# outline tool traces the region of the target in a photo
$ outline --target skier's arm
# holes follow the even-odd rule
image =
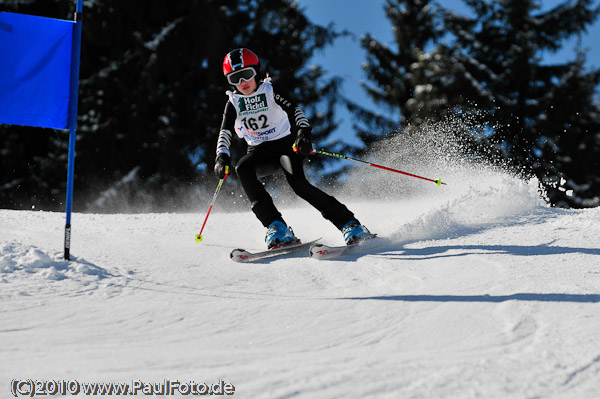
[[[224,110],[224,112],[221,127],[218,138],[217,142],[217,146],[216,150],[217,156],[223,153],[230,156],[230,148],[232,140],[235,122],[237,115],[235,108],[228,100]]]
[[[214,171],[217,176],[222,180],[231,166],[230,148],[232,139],[232,131],[234,131],[234,125],[237,114],[233,105],[228,101],[225,107],[222,123],[217,142],[216,155]]]
[[[295,152],[305,155],[311,154],[313,152],[312,143],[312,136],[311,132],[312,128],[309,123],[304,113],[301,108],[289,101],[288,101],[279,94],[274,94],[275,100],[287,114],[290,121],[292,134],[296,135],[296,139],[293,147]]]
[[[282,107],[282,108],[287,114],[290,121],[291,130],[294,135],[297,135],[300,129],[307,130],[310,132],[312,128],[309,123],[307,118],[301,108],[295,104],[287,100],[282,96],[280,94],[274,93],[275,102]]]

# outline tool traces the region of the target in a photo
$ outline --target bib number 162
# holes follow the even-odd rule
[[[248,130],[255,131],[259,129],[266,129],[268,126],[268,119],[266,115],[261,115],[257,118],[252,117],[248,118],[243,118],[242,120],[244,127]]]

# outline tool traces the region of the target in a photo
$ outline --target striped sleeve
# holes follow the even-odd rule
[[[224,153],[230,156],[230,152],[229,147],[230,149],[232,139],[232,135],[231,131],[224,129],[222,129],[219,133],[219,135],[217,143],[217,147],[216,151],[217,155]]]
[[[310,125],[307,118],[304,113],[300,107],[296,106],[294,113],[295,115],[295,121],[296,125],[300,128],[305,127],[310,127]]]
[[[280,94],[274,93],[274,97],[277,104],[281,106],[284,111],[288,114],[288,117],[292,126],[292,130],[295,134],[299,128],[307,128],[311,126],[308,119],[300,107],[282,97]]]
[[[234,106],[228,101],[225,107],[223,118],[220,131],[218,137],[216,150],[217,156],[222,153],[230,155],[230,149],[232,141],[233,134],[235,121],[237,114]]]

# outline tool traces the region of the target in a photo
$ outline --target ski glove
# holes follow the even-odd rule
[[[297,137],[293,147],[294,152],[303,155],[310,155],[313,151],[311,137],[312,139],[311,129],[310,127],[306,127],[298,129]]]
[[[225,153],[221,153],[217,155],[215,162],[214,171],[218,178],[223,179],[229,172],[231,168],[230,161],[230,156]]]

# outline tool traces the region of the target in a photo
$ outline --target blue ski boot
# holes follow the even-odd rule
[[[280,221],[275,221],[269,225],[265,239],[268,249],[273,249],[273,248],[295,243],[301,241],[297,238],[296,238],[291,228],[284,223]]]
[[[366,237],[370,236],[371,234],[368,229],[355,220],[351,220],[343,226],[341,230],[344,236],[344,239],[347,245],[355,244],[359,242]]]

